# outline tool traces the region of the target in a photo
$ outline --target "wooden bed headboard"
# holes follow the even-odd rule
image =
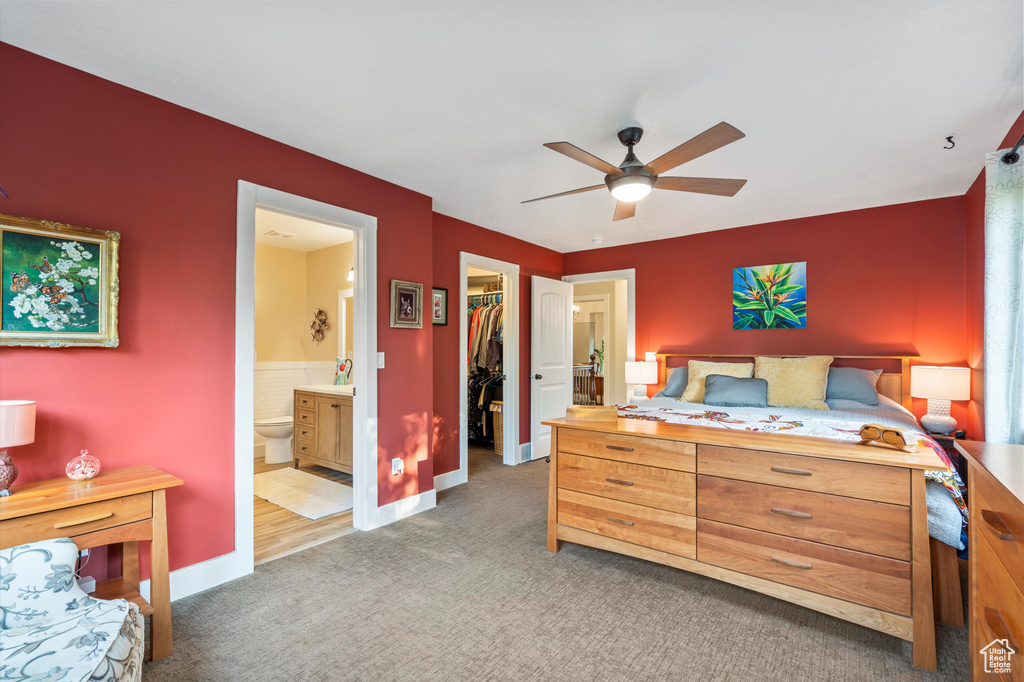
[[[919,357],[915,355],[853,356],[843,356],[835,355],[833,366],[859,367],[865,369],[884,369],[877,383],[878,393],[898,402],[909,410],[911,406],[910,385],[910,360]],[[726,359],[730,361],[745,360],[753,361],[754,355],[715,355],[691,353],[662,353],[657,353],[659,368],[659,390],[664,387],[669,369],[684,365],[690,359]],[[792,358],[806,357],[806,355],[793,354],[789,355],[761,355],[761,357]]]

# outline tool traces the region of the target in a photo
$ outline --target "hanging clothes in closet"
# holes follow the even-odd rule
[[[468,377],[469,439],[491,441],[494,437],[490,403],[502,399],[503,312],[502,293],[469,295],[468,316],[469,342],[467,371]]]

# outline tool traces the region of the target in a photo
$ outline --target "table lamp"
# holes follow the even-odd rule
[[[950,434],[957,428],[956,420],[950,416],[950,404],[952,400],[970,400],[970,367],[911,366],[911,397],[927,398],[927,414],[920,418],[921,426],[931,433]]]
[[[5,448],[28,444],[34,442],[36,402],[23,400],[0,400],[0,497],[5,497],[11,494],[9,489],[16,479],[19,471]]]
[[[658,367],[657,362],[633,361],[627,361],[625,364],[625,382],[634,384],[634,390],[633,394],[635,398],[647,398],[646,385],[650,384],[654,384],[658,382]]]

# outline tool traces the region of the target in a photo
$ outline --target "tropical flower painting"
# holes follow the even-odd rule
[[[0,340],[7,345],[66,345],[70,343],[90,345],[116,345],[116,257],[118,234],[23,218],[0,216],[0,293]]]
[[[759,329],[806,328],[807,291],[806,286],[806,262],[780,264],[733,269],[733,329]]]

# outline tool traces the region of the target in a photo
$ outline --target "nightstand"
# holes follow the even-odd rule
[[[928,433],[929,436],[942,446],[949,456],[961,478],[966,483],[967,478],[966,463],[955,446],[958,441],[954,436],[950,435]],[[964,441],[969,440],[966,438],[959,440]]]
[[[649,401],[651,399],[648,397],[642,397],[633,395],[629,395],[629,404],[637,405],[641,405]]]

